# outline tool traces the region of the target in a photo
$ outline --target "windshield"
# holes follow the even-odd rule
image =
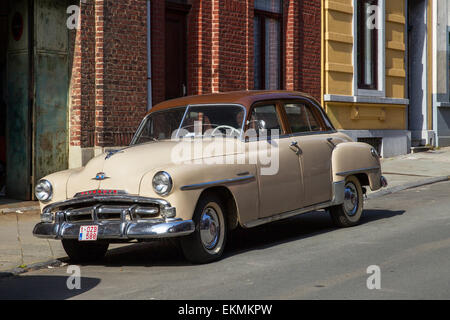
[[[235,105],[208,105],[206,106],[189,106],[186,113],[186,107],[182,107],[155,112],[146,117],[140,131],[138,132],[133,144],[140,144],[152,141],[165,140],[173,138],[214,136],[225,136],[240,137],[245,116],[245,108]]]

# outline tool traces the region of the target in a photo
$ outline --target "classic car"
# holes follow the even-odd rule
[[[236,228],[250,228],[316,210],[328,212],[336,226],[343,227],[355,226],[361,218],[366,188],[377,190],[387,185],[387,181],[381,174],[380,158],[376,150],[368,144],[353,141],[350,137],[336,130],[318,102],[307,94],[285,91],[241,91],[235,92],[184,97],[163,102],[153,107],[140,124],[129,146],[106,152],[92,159],[83,167],[50,174],[39,181],[34,192],[41,205],[41,222],[36,225],[33,232],[36,237],[62,240],[63,247],[72,261],[88,261],[102,257],[106,252],[110,243],[145,241],[164,238],[177,238],[186,258],[194,263],[206,263],[219,259],[223,253],[229,233]]]

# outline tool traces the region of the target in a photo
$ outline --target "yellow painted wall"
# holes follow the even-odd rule
[[[338,0],[330,1],[326,0],[323,10],[325,10],[324,19],[324,53],[325,57],[324,66],[324,94],[352,95],[353,77],[353,28],[352,24],[353,18],[353,11],[352,0]]]
[[[353,80],[354,76],[353,57],[353,0],[324,0],[323,11],[323,26],[322,35],[324,60],[322,68],[323,94],[353,96]],[[405,8],[404,1],[385,0],[385,89],[386,97],[404,99],[406,74],[405,65],[405,51],[406,47],[405,30]],[[338,129],[356,130],[369,129],[406,129],[406,106],[400,105],[349,103],[324,102],[325,109],[333,122]]]

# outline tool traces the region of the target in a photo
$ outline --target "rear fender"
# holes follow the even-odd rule
[[[367,185],[367,179],[372,190],[377,190],[381,188],[381,165],[379,157],[375,150],[369,144],[357,142],[348,142],[337,145],[332,154],[332,174],[334,183],[342,183],[349,176],[355,175],[359,178],[363,185]],[[364,180],[364,174],[368,178]]]

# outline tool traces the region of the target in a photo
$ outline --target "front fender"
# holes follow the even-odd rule
[[[74,173],[79,172],[83,168],[78,168],[76,169],[72,169],[56,172],[42,178],[47,180],[51,183],[53,191],[53,195],[51,201],[45,202],[40,202],[40,206],[41,212],[44,207],[48,205],[53,203],[62,201],[67,200],[67,183],[70,176]]]
[[[161,198],[169,202],[172,206],[176,207],[177,213],[177,217],[187,220],[192,219],[193,214],[199,198],[203,191],[211,187],[222,186],[228,188],[235,200],[238,213],[239,220],[244,221],[256,219],[258,210],[258,189],[255,165],[239,164],[234,165],[226,164],[203,164],[189,163],[185,164],[164,167],[152,170],[144,175],[141,182],[139,195],[144,197]],[[167,196],[161,197],[154,192],[152,185],[153,176],[159,171],[166,171],[171,175],[173,183],[173,189]],[[216,182],[241,177],[243,173],[254,178],[242,183],[213,183]],[[199,187],[192,188],[193,185],[199,185]],[[187,186],[191,186],[191,188],[184,188]]]
[[[339,182],[344,181],[347,176],[362,174],[367,175],[370,187],[373,190],[377,190],[381,188],[381,164],[378,155],[372,152],[373,147],[366,143],[354,142],[340,143],[333,151],[332,158],[332,168],[333,182]]]

